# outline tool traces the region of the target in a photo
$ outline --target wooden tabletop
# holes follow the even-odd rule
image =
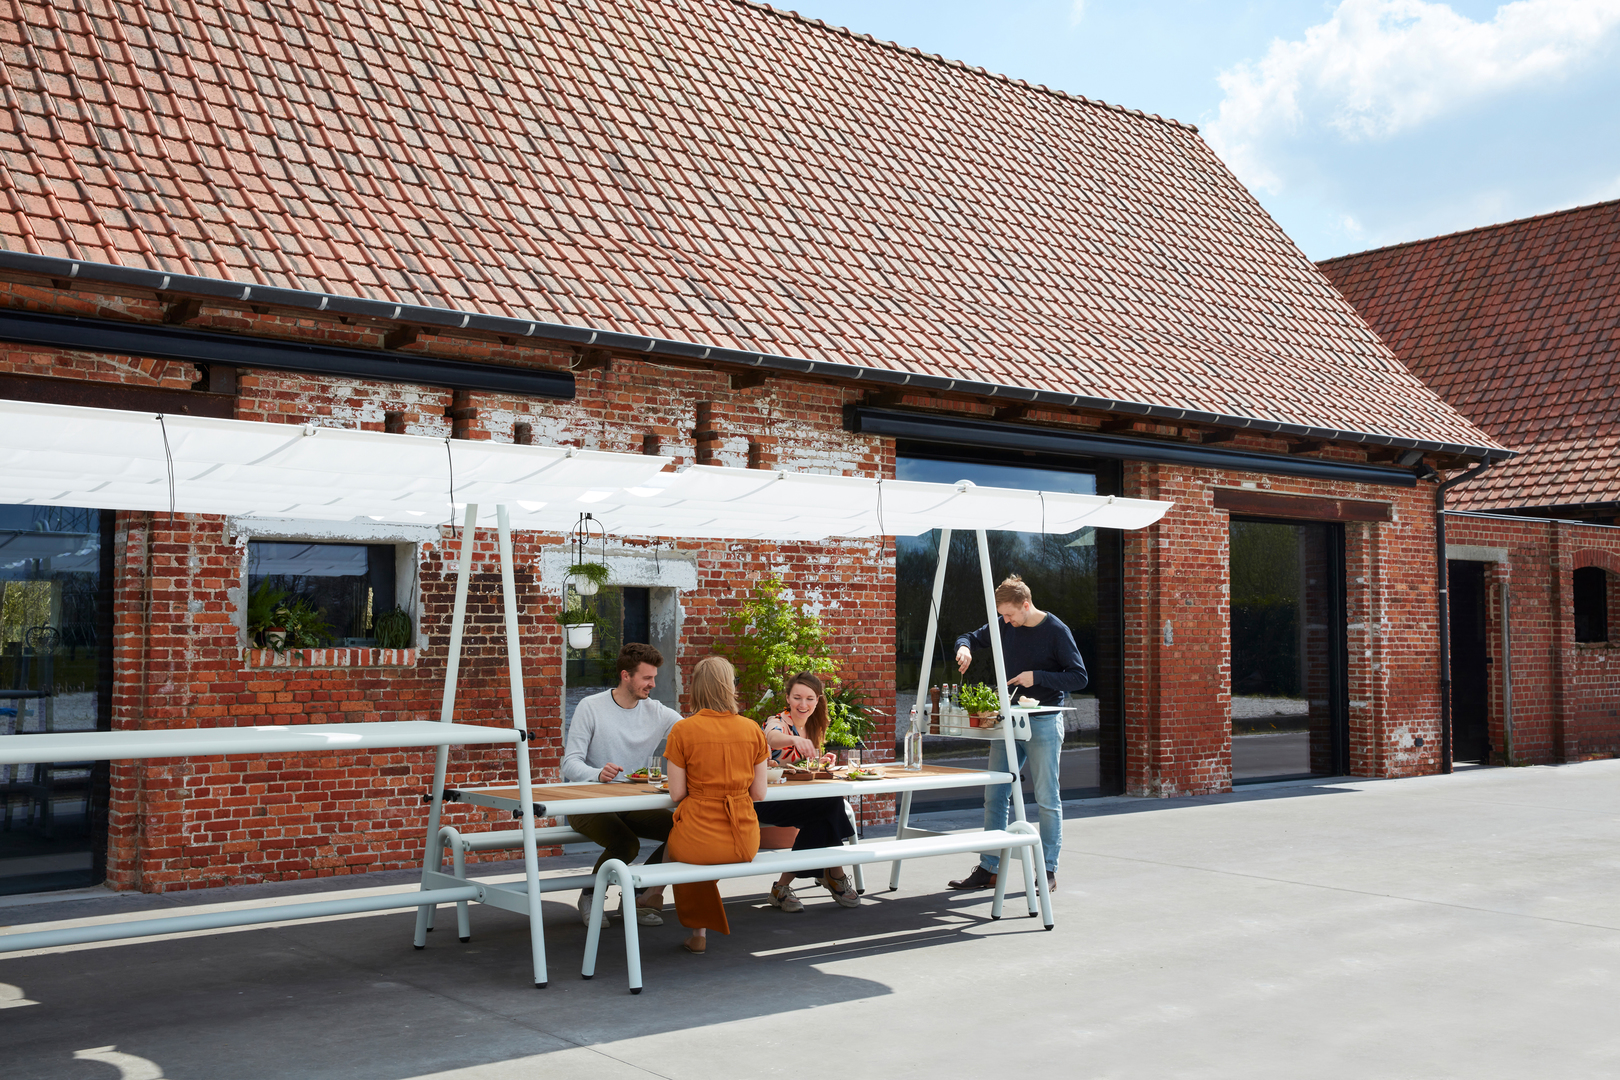
[[[666,790],[629,782],[602,783],[592,782],[573,784],[537,784],[532,788],[534,799],[540,802],[618,798],[640,794],[667,794]],[[983,771],[924,764],[919,770],[908,770],[898,763],[879,763],[871,767],[882,767],[886,778],[946,777],[957,774],[975,774]],[[515,803],[519,800],[519,789],[515,786],[480,788],[479,793],[487,797],[508,799]],[[853,783],[841,777],[829,780],[789,781],[784,784],[772,784],[771,789],[787,786],[799,787]],[[881,788],[882,780],[852,782],[870,783],[876,788]]]

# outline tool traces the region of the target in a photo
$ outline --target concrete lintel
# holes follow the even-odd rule
[[[1504,547],[1491,547],[1476,545],[1446,544],[1446,556],[1448,560],[1488,562],[1486,563],[1505,563],[1509,561],[1508,549]]]

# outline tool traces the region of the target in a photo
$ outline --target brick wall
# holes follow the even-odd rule
[[[1127,791],[1133,794],[1170,796],[1225,791],[1231,787],[1231,732],[1228,513],[1214,508],[1214,489],[1247,486],[1279,494],[1391,502],[1393,521],[1345,524],[1350,772],[1362,776],[1399,776],[1434,772],[1439,766],[1439,700],[1432,488],[1406,489],[1286,478],[1206,469],[1133,463],[1124,470],[1126,496],[1171,500],[1177,505],[1154,527],[1127,536],[1125,558]]]
[[[1492,661],[1489,688],[1489,728],[1493,757],[1501,762],[1507,744],[1505,731],[1507,666],[1504,662],[1501,593],[1505,587],[1510,595],[1508,636],[1512,650],[1511,678],[1512,750],[1516,763],[1549,764],[1620,754],[1620,584],[1620,528],[1527,519],[1449,515],[1447,523],[1447,544],[1506,549],[1507,561],[1489,564],[1486,572],[1488,649]],[[1608,572],[1610,642],[1578,644],[1574,639],[1572,572],[1584,566],[1603,566]]]

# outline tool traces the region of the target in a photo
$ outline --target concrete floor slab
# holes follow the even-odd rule
[[[1620,761],[1555,768],[1495,769],[1400,781],[1313,781],[1180,801],[1109,799],[1068,804],[1055,931],[1017,914],[990,922],[988,894],[944,894],[943,881],[969,868],[964,858],[908,863],[899,892],[874,892],[853,912],[806,885],[806,912],[788,916],[762,903],[762,881],[726,883],[733,932],[700,958],[683,954],[677,925],[644,931],[645,994],[626,994],[621,934],[610,930],[594,981],[577,978],[584,936],[567,893],[546,903],[552,986],[529,988],[523,920],[475,906],[472,943],[456,942],[449,908],[424,952],[411,949],[409,912],[0,957],[1,1075],[12,1078],[208,1077],[419,1078],[595,1077],[755,1078],[830,1068],[847,1077],[1024,1073],[1102,1078],[1229,1077],[1610,1077],[1620,1071],[1620,1038],[1611,1019],[1620,955]],[[352,888],[408,888],[409,874],[385,874],[347,881],[300,882],[156,897],[85,897],[0,908],[6,929]],[[940,816],[944,823],[975,824],[970,811]]]

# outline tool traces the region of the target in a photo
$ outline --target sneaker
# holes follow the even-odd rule
[[[769,901],[771,905],[778,908],[787,913],[795,913],[803,911],[803,905],[790,885],[773,884],[770,891]]]
[[[594,894],[590,891],[583,891],[580,896],[576,906],[583,924],[589,928],[591,921],[591,913]]]
[[[1046,875],[1047,881],[1048,894],[1055,893],[1056,885],[1056,878],[1055,871],[1047,871]]]
[[[832,895],[840,907],[852,908],[859,905],[859,895],[856,891],[850,879],[846,876],[834,877],[827,875],[817,879],[817,883],[826,888]]]
[[[976,890],[993,888],[997,880],[997,874],[984,869],[982,865],[976,865],[970,874],[961,879],[953,880],[948,883],[949,888],[957,890]]]

